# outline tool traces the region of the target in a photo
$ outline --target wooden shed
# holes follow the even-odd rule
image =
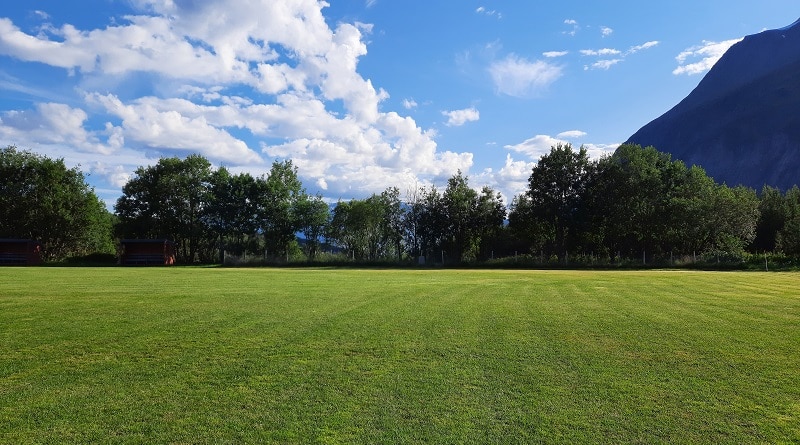
[[[175,264],[176,256],[176,252],[175,243],[166,239],[126,239],[121,240],[122,252],[120,259],[120,264],[125,265],[156,265],[163,266]]]
[[[42,245],[38,241],[27,239],[0,239],[0,265],[36,265],[42,263]]]

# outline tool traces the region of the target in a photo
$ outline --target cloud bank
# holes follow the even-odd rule
[[[127,16],[114,18],[103,28],[81,29],[71,23],[58,27],[43,22],[38,33],[27,33],[7,18],[0,18],[0,54],[22,61],[39,63],[63,69],[63,80],[82,93],[73,103],[41,102],[30,109],[8,110],[0,114],[0,139],[89,165],[115,185],[137,166],[153,163],[157,157],[201,153],[215,163],[256,172],[267,170],[272,159],[291,157],[308,183],[324,184],[331,193],[350,196],[383,190],[388,185],[404,186],[448,176],[459,169],[467,171],[472,164],[472,154],[440,151],[434,139],[435,131],[421,128],[412,118],[379,109],[389,94],[358,73],[359,59],[368,53],[365,41],[372,26],[360,23],[340,23],[331,28],[322,14],[327,2],[315,0],[236,1],[235,6],[223,1],[191,2],[131,0],[134,10]],[[547,71],[532,77],[508,71],[499,75],[505,91],[518,92],[547,81]],[[450,118],[454,125],[475,119],[468,111]],[[403,105],[412,109],[417,103],[408,99]],[[49,20],[44,10],[37,17]]]

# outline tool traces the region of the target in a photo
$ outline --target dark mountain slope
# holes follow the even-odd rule
[[[719,182],[725,182],[729,185],[743,184],[760,190],[764,183],[784,189],[800,183],[800,24],[778,30],[766,31],[746,38],[732,47],[706,75],[694,91],[671,110],[645,126],[629,138],[629,142],[646,146],[651,145],[689,164],[701,165]]]

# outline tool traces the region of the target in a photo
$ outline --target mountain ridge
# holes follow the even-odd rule
[[[633,134],[627,142],[654,147],[690,164],[701,165],[715,180],[732,185],[745,185],[759,190],[764,184],[786,190],[800,180],[800,81],[800,19],[789,26],[748,36],[732,46],[705,76],[691,93],[671,109]]]

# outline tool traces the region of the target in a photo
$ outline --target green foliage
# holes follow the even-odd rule
[[[551,241],[556,254],[563,260],[566,256],[569,245],[575,240],[580,206],[585,197],[591,168],[587,151],[583,146],[575,152],[570,144],[559,144],[551,148],[550,154],[542,156],[529,177],[529,188],[526,194],[526,201],[517,203],[517,209],[522,203],[527,215],[533,220],[525,225],[529,227],[534,226],[545,227],[544,233],[552,234]]]
[[[330,210],[328,206],[319,195],[312,197],[303,194],[297,202],[294,209],[294,216],[297,221],[299,231],[304,235],[306,242],[306,251],[309,261],[315,261],[321,246],[321,239],[324,235],[329,223],[330,215]]]
[[[263,183],[259,198],[259,228],[264,237],[267,250],[280,257],[288,257],[291,242],[296,240],[295,234],[300,228],[294,210],[298,203],[304,199],[306,194],[298,177],[297,169],[290,160],[280,162],[274,161],[268,175]]]
[[[780,250],[791,255],[800,255],[800,189],[796,186],[786,192],[784,199],[784,225],[778,232],[776,238],[776,247]]]
[[[246,173],[231,175],[226,168],[222,167],[211,174],[210,183],[210,200],[204,212],[204,221],[208,226],[210,231],[217,234],[221,250],[236,255],[251,254],[260,251],[256,235],[259,224],[258,218],[261,187],[259,185],[261,178],[257,179]]]
[[[112,233],[112,217],[90,187],[86,184],[84,176],[77,167],[68,170],[62,158],[55,160],[26,151],[21,151],[12,146],[0,149],[0,238],[15,238],[34,239],[43,243],[45,259],[51,261],[98,252],[103,253],[114,252]]]
[[[123,188],[123,194],[117,201],[115,208],[119,220],[118,233],[122,238],[168,238],[177,243],[179,261],[190,263],[200,260],[207,260],[213,251],[213,244],[209,244],[208,228],[203,219],[210,197],[211,166],[209,161],[200,155],[191,155],[183,159],[175,158],[161,158],[156,165],[138,168],[133,176]]]
[[[386,189],[381,195],[374,195],[364,200],[352,200],[348,202],[339,202],[334,209],[327,235],[328,239],[346,251],[349,257],[356,260],[385,260],[395,258],[402,255],[400,230],[401,224],[401,210],[397,188]]]

